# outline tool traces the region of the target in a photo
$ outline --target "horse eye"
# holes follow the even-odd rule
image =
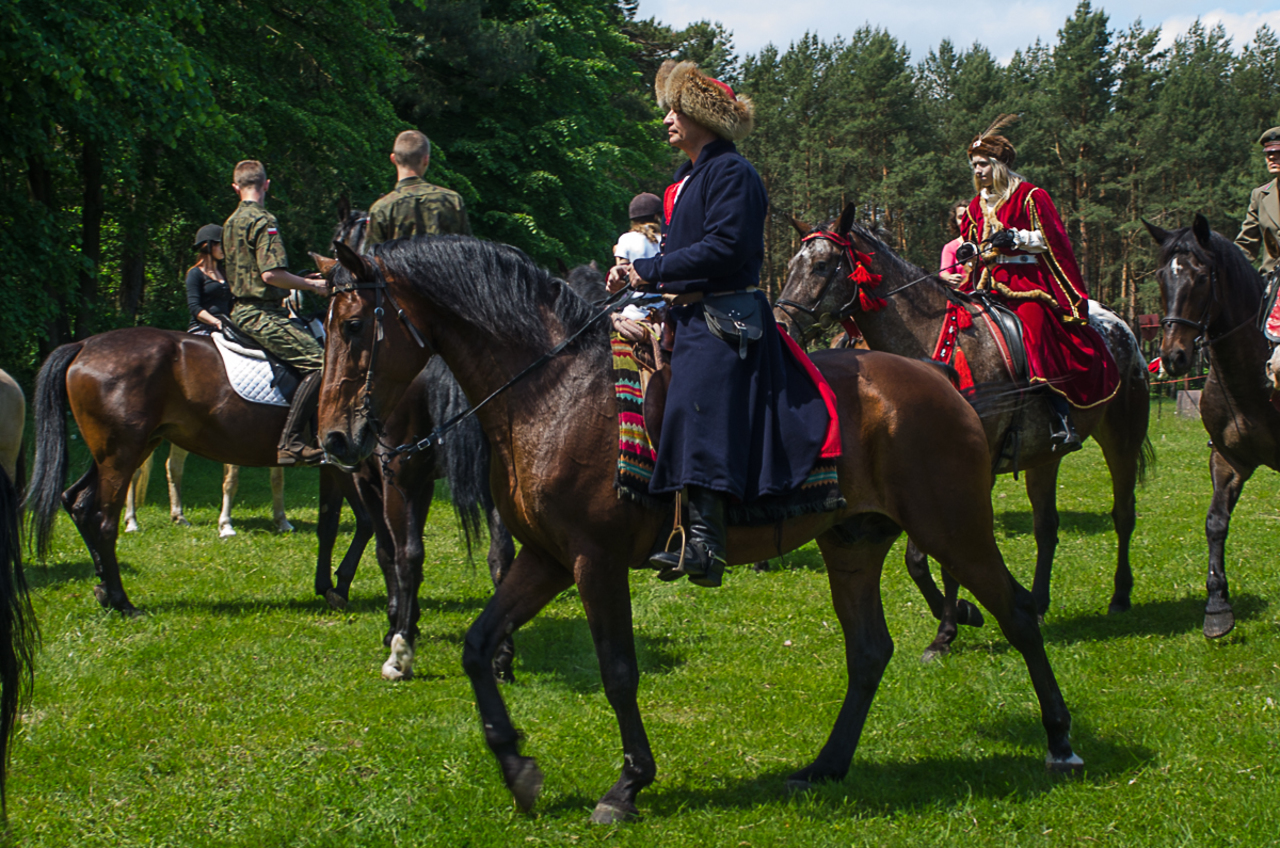
[[[819,261],[817,264],[817,269],[820,273],[824,273],[827,269],[827,265],[826,261]]]
[[[344,329],[345,334],[349,339],[358,337],[362,333],[363,327],[363,323],[361,319],[352,319],[345,322]]]

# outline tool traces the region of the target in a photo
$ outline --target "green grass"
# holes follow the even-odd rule
[[[193,457],[187,469],[190,529],[170,527],[156,482],[139,533],[120,543],[126,589],[148,615],[130,621],[97,609],[88,554],[64,517],[49,565],[28,567],[44,636],[34,700],[14,750],[8,811],[15,843],[32,846],[750,845],[1265,845],[1280,842],[1280,569],[1276,569],[1277,477],[1264,469],[1247,487],[1235,514],[1227,557],[1239,625],[1232,635],[1211,644],[1200,634],[1206,552],[1202,526],[1209,497],[1206,436],[1199,423],[1173,419],[1168,403],[1152,426],[1159,471],[1139,496],[1133,611],[1106,616],[1114,561],[1108,478],[1094,443],[1063,466],[1054,604],[1044,629],[1050,656],[1074,717],[1073,742],[1088,766],[1081,779],[1053,778],[1044,772],[1045,738],[1022,662],[993,627],[963,630],[952,655],[926,667],[917,660],[935,628],[901,563],[901,543],[890,556],[882,592],[898,651],[882,683],[848,780],[806,794],[788,795],[783,778],[811,760],[825,740],[844,692],[843,653],[818,555],[809,546],[768,574],[736,568],[718,592],[659,583],[649,571],[632,575],[641,668],[641,706],[659,765],[658,781],[640,796],[643,820],[620,827],[592,828],[586,816],[617,775],[622,751],[575,592],[568,592],[517,635],[517,683],[502,690],[548,780],[535,815],[516,813],[484,743],[460,660],[461,637],[490,592],[484,564],[467,565],[448,509],[434,511],[430,522],[417,679],[397,685],[381,681],[384,588],[370,549],[345,613],[330,612],[310,593],[314,556],[314,472],[289,472],[286,494],[297,535],[272,535],[266,471],[245,470],[235,540],[216,537],[218,467]],[[1005,477],[996,488],[997,535],[1011,570],[1029,586],[1034,559],[1029,510],[1020,485]]]

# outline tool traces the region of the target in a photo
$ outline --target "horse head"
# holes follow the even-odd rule
[[[318,415],[320,443],[333,463],[351,468],[371,455],[377,446],[383,417],[397,405],[410,383],[425,366],[433,350],[416,328],[415,319],[399,307],[396,290],[405,284],[386,272],[380,260],[356,252],[343,241],[336,241],[337,260],[316,257],[317,264],[332,289],[326,321],[325,364]]]
[[[352,208],[348,199],[345,195],[339,200],[338,213],[338,222],[335,228],[333,239],[334,244],[343,243],[360,253],[364,253],[366,249],[366,239],[369,220],[368,211]]]
[[[1163,335],[1161,346],[1162,365],[1173,378],[1185,374],[1192,364],[1196,346],[1210,340],[1211,328],[1216,326],[1224,305],[1219,278],[1224,257],[1223,245],[1229,245],[1222,237],[1212,232],[1206,217],[1197,213],[1193,226],[1170,232],[1143,220],[1148,231],[1162,249],[1157,273],[1160,288]],[[1240,252],[1230,245],[1230,250]]]

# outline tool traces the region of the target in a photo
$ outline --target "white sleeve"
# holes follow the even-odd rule
[[[1039,230],[1014,230],[1016,238],[1016,248],[1031,254],[1038,254],[1048,251],[1048,246],[1043,235]]]

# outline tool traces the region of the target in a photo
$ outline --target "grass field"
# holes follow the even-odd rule
[[[658,582],[650,571],[632,574],[641,670],[640,702],[658,761],[659,780],[640,796],[641,821],[600,829],[586,822],[591,807],[617,777],[621,747],[576,594],[570,590],[517,635],[517,682],[502,691],[548,779],[535,815],[515,811],[484,742],[460,661],[461,637],[490,592],[484,563],[466,564],[450,511],[439,508],[430,520],[417,679],[394,685],[380,680],[385,592],[370,549],[345,613],[332,613],[310,591],[314,558],[315,473],[286,475],[293,537],[271,534],[266,471],[245,470],[234,540],[216,538],[218,466],[192,457],[187,474],[189,529],[170,526],[155,482],[140,532],[121,541],[125,587],[148,615],[129,621],[97,608],[88,552],[63,516],[49,564],[28,567],[44,636],[34,699],[15,748],[9,786],[12,841],[25,846],[762,846],[965,845],[1256,846],[1280,843],[1280,589],[1277,477],[1265,469],[1245,488],[1228,541],[1228,564],[1238,621],[1234,634],[1212,644],[1201,636],[1205,562],[1204,517],[1210,493],[1205,434],[1199,423],[1174,419],[1168,403],[1152,425],[1159,470],[1139,496],[1133,611],[1106,616],[1114,559],[1108,477],[1094,443],[1064,464],[1059,501],[1062,517],[1052,608],[1044,627],[1050,657],[1074,717],[1073,741],[1088,770],[1073,780],[1044,773],[1045,740],[1024,666],[994,627],[963,629],[951,656],[927,666],[917,660],[935,629],[894,548],[882,587],[896,648],[847,781],[801,795],[787,794],[784,777],[812,759],[826,738],[844,692],[843,652],[818,555],[811,545],[764,574],[735,568],[720,591]],[[996,488],[996,532],[1012,572],[1029,587],[1034,558],[1030,511],[1019,485],[1006,476]]]

